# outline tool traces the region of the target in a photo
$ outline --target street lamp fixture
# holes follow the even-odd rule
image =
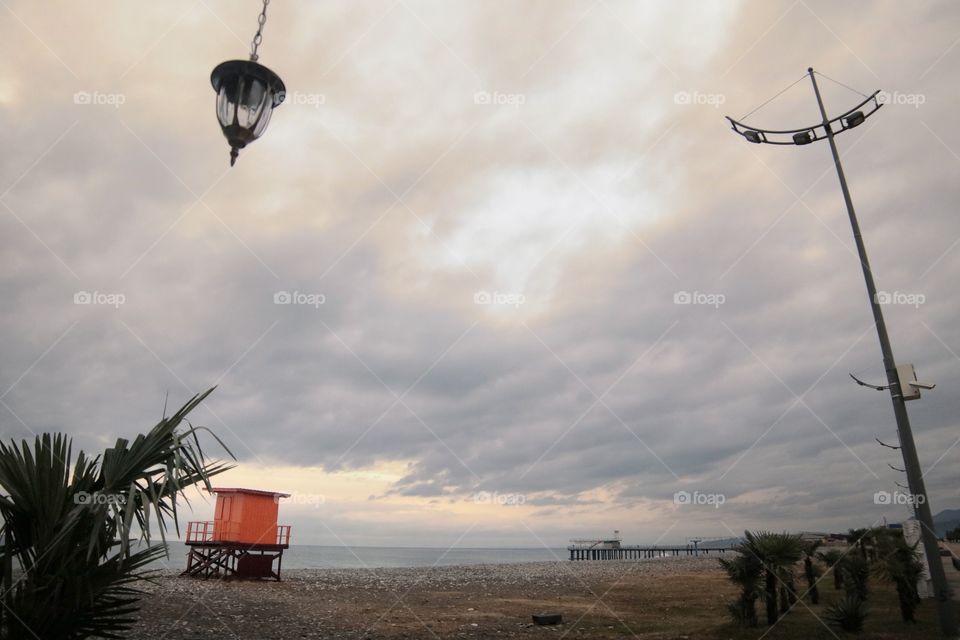
[[[852,128],[860,125],[865,121],[866,115],[861,111],[858,110],[851,113],[846,117],[844,119],[844,123],[846,126],[846,128]]]
[[[879,90],[862,102],[841,115],[816,125],[790,130],[770,130],[744,124],[728,117],[734,131],[744,137],[747,141],[757,144],[761,143],[781,145],[804,145],[828,138],[827,126],[835,134],[858,126],[877,111],[882,105],[878,98]]]
[[[804,131],[793,134],[793,138],[794,144],[799,145],[803,145],[810,144],[813,140],[811,131]]]
[[[230,165],[234,165],[240,150],[261,136],[266,129],[274,109],[284,101],[286,89],[284,84],[278,75],[258,62],[257,50],[262,40],[262,30],[266,20],[266,9],[270,0],[263,0],[263,7],[258,19],[258,29],[251,44],[250,60],[231,60],[219,64],[211,73],[211,83],[217,95],[216,110],[221,129],[231,148]]]
[[[926,494],[925,485],[906,408],[905,401],[919,398],[919,388],[927,388],[931,385],[917,383],[912,365],[896,365],[869,261],[835,140],[836,134],[859,126],[882,106],[878,99],[879,90],[859,104],[833,119],[828,117],[820,92],[814,70],[809,67],[809,74],[822,118],[821,124],[790,130],[768,130],[743,124],[728,117],[734,131],[750,142],[780,145],[806,145],[826,138],[829,143],[857,248],[878,336],[888,384],[873,387],[890,391],[909,488],[913,498],[914,513],[921,526],[921,538],[929,566],[942,632],[945,637],[953,637],[957,632],[957,625],[933,524],[931,506]]]

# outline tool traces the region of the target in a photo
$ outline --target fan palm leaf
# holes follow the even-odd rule
[[[196,434],[204,429],[187,423],[186,416],[211,393],[211,389],[190,399],[183,407],[131,441],[120,438],[100,456],[91,457],[80,451],[74,460],[70,439],[61,434],[41,434],[32,443],[0,443],[0,515],[3,519],[2,563],[6,569],[16,561],[20,574],[15,582],[5,570],[3,589],[9,613],[0,631],[2,638],[38,637],[53,640],[94,637],[121,638],[134,622],[141,593],[133,585],[151,576],[145,567],[166,554],[165,533],[170,524],[179,532],[177,505],[185,489],[199,483],[210,489],[209,478],[232,467],[219,461],[207,461]],[[161,544],[151,544],[151,527],[160,532]],[[223,442],[210,434],[231,455]]]

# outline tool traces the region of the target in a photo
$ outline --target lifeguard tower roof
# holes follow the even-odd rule
[[[285,498],[290,496],[290,494],[286,493],[244,488],[212,488],[211,493],[240,493],[256,495],[260,495]]]

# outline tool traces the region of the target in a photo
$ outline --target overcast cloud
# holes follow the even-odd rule
[[[957,125],[960,8],[954,3],[532,1],[273,2],[259,59],[282,76],[290,93],[265,132],[228,170],[228,148],[217,126],[208,74],[219,61],[246,56],[259,5],[252,1],[45,3],[5,0],[0,7],[0,111],[4,121],[0,159],[0,434],[15,439],[50,430],[71,433],[77,447],[95,451],[154,424],[168,391],[172,405],[217,384],[196,418],[222,436],[241,464],[219,483],[289,491],[306,498],[281,510],[299,543],[540,546],[619,529],[631,543],[728,535],[746,528],[836,530],[907,517],[907,507],[874,505],[874,492],[898,490],[900,455],[875,443],[897,441],[889,398],[853,384],[847,372],[878,383],[884,375],[858,261],[828,147],[750,146],[730,131],[724,115],[740,117],[803,75],[809,66],[864,93],[885,89],[895,100],[838,141],[880,289],[923,302],[884,307],[896,355],[938,386],[909,407],[934,511],[958,507],[960,344],[955,285],[960,275],[960,129]],[[747,120],[759,126],[789,128],[819,121],[809,81],[805,79]],[[838,115],[864,98],[821,78],[827,109]],[[677,491],[724,494],[722,507],[674,504]],[[77,293],[120,294],[123,304],[75,304]],[[308,304],[274,304],[287,291]],[[708,304],[675,304],[684,291]],[[209,518],[210,505],[199,502],[194,517]]]

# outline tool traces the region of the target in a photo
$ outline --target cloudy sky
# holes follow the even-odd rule
[[[153,426],[164,408],[218,385],[194,418],[221,436],[240,462],[218,484],[290,491],[295,498],[280,510],[297,543],[539,547],[618,530],[632,543],[727,535],[747,528],[843,530],[909,514],[905,505],[875,505],[876,491],[898,491],[900,454],[875,443],[897,439],[889,398],[854,384],[847,373],[879,383],[884,375],[859,265],[828,147],[751,146],[731,132],[723,116],[741,117],[791,83],[801,81],[746,120],[760,127],[793,128],[820,120],[805,69],[816,67],[830,113],[838,114],[883,88],[889,104],[838,141],[880,288],[896,303],[884,308],[897,356],[939,386],[909,407],[934,511],[960,507],[956,470],[960,457],[960,338],[955,295],[960,266],[960,132],[955,115],[960,93],[960,6],[950,2],[671,2],[506,0],[334,2],[279,0],[270,5],[259,60],[282,76],[290,93],[262,138],[243,151],[233,170],[215,115],[209,72],[222,60],[246,57],[260,7],[254,0],[184,0],[156,3],[1,1],[0,111],[4,121],[0,159],[0,434],[17,440],[44,431],[67,431],[79,447],[92,452]],[[210,519],[213,505],[200,499],[189,518]],[[677,504],[675,494],[685,491],[703,504]]]

